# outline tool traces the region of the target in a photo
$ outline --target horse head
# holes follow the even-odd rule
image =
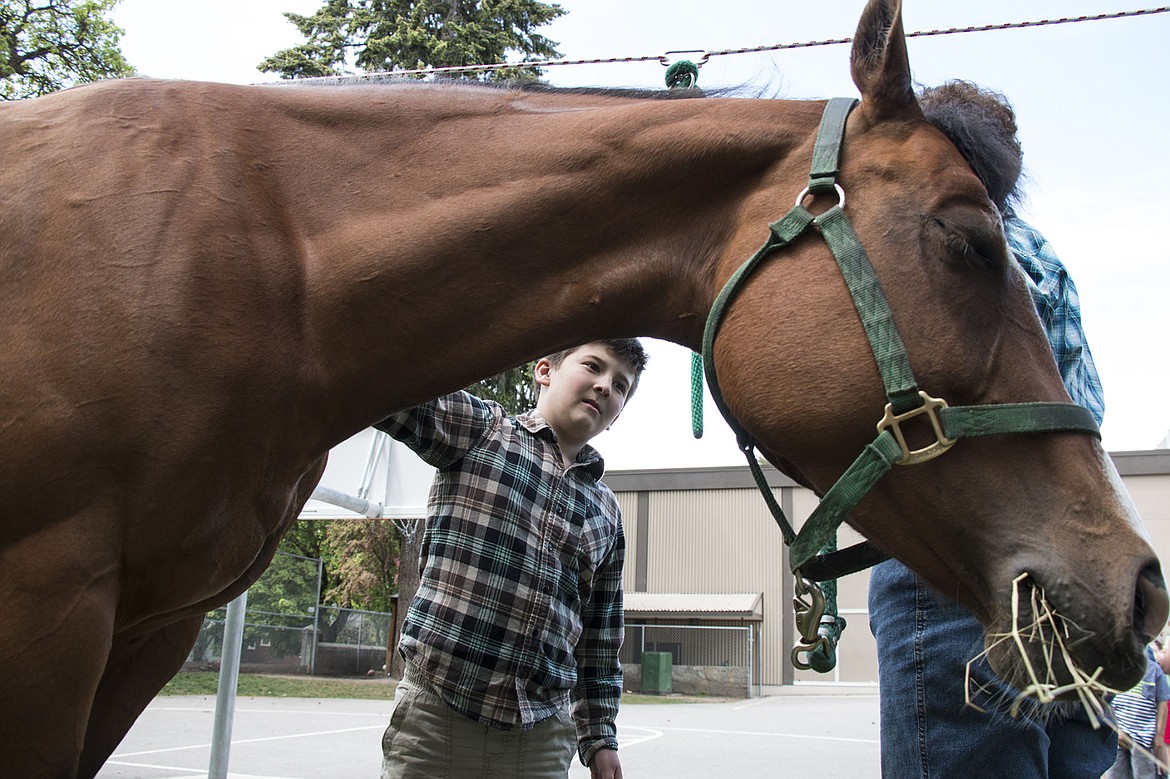
[[[1167,597],[1159,566],[1134,509],[1097,437],[1082,431],[1050,431],[963,439],[929,462],[894,467],[855,508],[849,522],[883,549],[905,562],[941,591],[970,608],[985,625],[990,663],[1002,677],[1023,688],[1033,669],[1046,669],[1055,634],[1034,622],[1054,621],[1073,665],[1113,687],[1128,688],[1146,668],[1142,649],[1167,621]],[[914,95],[897,0],[870,0],[854,38],[851,74],[863,97],[844,129],[838,179],[850,220],[885,291],[908,361],[921,389],[955,407],[1031,402],[1070,403],[1020,269],[1006,246],[1000,214],[957,149],[925,120]],[[816,230],[805,233],[759,265],[729,306],[712,351],[727,407],[776,466],[822,494],[872,440],[886,400],[875,356],[841,274]],[[744,226],[774,219],[777,199],[791,186],[795,171],[785,169],[766,198],[743,210]],[[746,247],[733,241],[734,251],[722,260],[726,276],[742,261]],[[1060,686],[1074,675],[1062,662],[1041,681]],[[935,432],[908,430],[911,448],[935,441]],[[809,201],[808,211],[825,210],[819,195]],[[800,343],[819,347],[793,360]],[[800,289],[800,310],[784,307]]]

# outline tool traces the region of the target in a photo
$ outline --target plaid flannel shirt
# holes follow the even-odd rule
[[[428,502],[428,516],[420,554],[420,585],[405,618],[400,652],[420,670],[447,704],[466,716],[496,728],[529,730],[538,722],[571,705],[577,726],[579,755],[586,764],[601,747],[617,748],[615,721],[623,682],[618,654],[624,634],[622,580],[625,545],[618,501],[600,480],[605,466],[597,451],[586,445],[571,468],[564,470],[554,432],[537,412],[508,418],[499,405],[459,392],[394,415],[376,425],[438,469]]]
[[[1028,279],[1030,292],[1048,337],[1060,374],[1073,402],[1086,407],[1101,424],[1104,412],[1103,388],[1082,328],[1079,300],[1074,283],[1048,242],[1040,233],[1009,210],[1004,214],[1004,228],[1009,247]]]

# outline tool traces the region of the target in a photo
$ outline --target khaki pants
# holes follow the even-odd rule
[[[390,724],[383,736],[382,779],[565,779],[576,749],[575,727],[570,712],[564,711],[539,723],[530,731],[506,731],[489,727],[459,714],[410,674],[397,687]]]

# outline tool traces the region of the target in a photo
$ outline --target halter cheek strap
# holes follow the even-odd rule
[[[838,182],[840,149],[848,116],[858,100],[835,97],[826,104],[815,145],[808,186],[798,195],[795,205],[779,220],[770,224],[768,240],[731,276],[717,296],[707,319],[702,346],[705,375],[714,401],[734,432],[755,480],[789,548],[790,565],[796,580],[796,620],[803,642],[792,651],[795,666],[826,671],[835,666],[835,649],[844,621],[826,612],[826,598],[818,584],[868,567],[889,557],[868,541],[841,551],[822,551],[835,541],[836,530],[856,505],[894,465],[911,465],[934,459],[951,449],[960,438],[986,435],[1059,431],[1085,432],[1100,437],[1098,425],[1087,409],[1071,403],[1028,403],[951,406],[943,399],[932,397],[918,387],[905,348],[875,272],[844,210],[845,193]],[[750,275],[766,257],[786,246],[813,227],[825,240],[846,282],[881,375],[887,402],[874,439],[826,493],[797,534],[772,494],[754,452],[755,440],[731,414],[719,388],[713,355],[714,341],[727,310]],[[935,440],[920,449],[910,449],[901,427],[920,416],[930,426]],[[835,195],[838,202],[816,217],[802,205],[807,198]]]

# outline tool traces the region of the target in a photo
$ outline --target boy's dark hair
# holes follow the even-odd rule
[[[1019,200],[1022,166],[1022,150],[1017,137],[1017,127],[1014,111],[1005,95],[964,80],[955,80],[921,90],[918,99],[926,118],[946,135],[958,149],[985,186],[992,201],[1001,212],[1005,212],[1011,204]]]
[[[556,352],[545,357],[553,367],[559,367],[570,353],[589,343],[599,343],[609,347],[618,358],[634,369],[633,383],[627,395],[627,401],[634,393],[638,385],[640,377],[648,361],[648,355],[638,338],[620,338],[618,339],[600,339]],[[539,398],[539,385],[536,393]]]

